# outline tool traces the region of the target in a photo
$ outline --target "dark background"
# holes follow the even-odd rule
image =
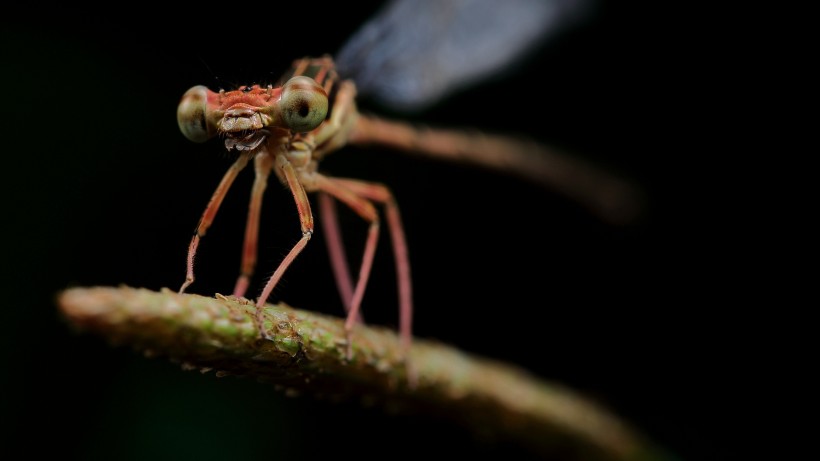
[[[129,13],[129,25],[101,12],[59,22],[9,16],[3,25],[3,116],[4,309],[2,411],[11,448],[33,433],[41,442],[21,447],[27,454],[54,447],[64,459],[239,459],[343,454],[368,459],[395,455],[522,456],[513,445],[479,441],[448,422],[417,416],[387,415],[378,408],[286,397],[271,387],[248,380],[201,375],[70,330],[53,303],[59,290],[74,286],[115,285],[177,289],[183,280],[189,237],[211,193],[232,160],[218,142],[194,145],[179,134],[174,113],[182,92],[197,83],[212,86],[274,81],[295,57],[332,53],[377,9],[379,1],[352,7],[279,5],[220,14],[201,11],[175,23],[159,24],[157,16]],[[409,119],[435,124],[524,133],[621,173],[647,192],[648,205],[640,220],[628,226],[610,226],[553,191],[488,171],[405,156],[382,149],[346,148],[323,162],[324,172],[382,182],[392,187],[403,212],[414,278],[415,333],[485,356],[514,363],[546,379],[563,383],[606,405],[683,459],[726,459],[740,438],[731,428],[740,411],[738,354],[729,284],[722,276],[732,270],[727,254],[711,252],[715,188],[702,165],[720,163],[707,149],[687,149],[702,129],[683,110],[695,92],[691,82],[705,71],[679,41],[680,12],[640,3],[601,5],[585,23],[540,48],[516,73],[463,92]],[[194,294],[230,293],[237,275],[251,173],[245,172],[236,183],[200,249]],[[274,298],[305,309],[342,314],[320,232],[275,291]],[[291,195],[274,184],[265,196],[258,273],[252,294],[300,235]],[[393,327],[397,319],[393,265],[385,232],[363,306],[368,321]],[[366,228],[354,215],[341,216],[351,256],[362,246]],[[517,88],[540,90],[526,101],[509,96]]]

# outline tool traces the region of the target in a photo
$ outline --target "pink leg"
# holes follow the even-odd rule
[[[358,195],[384,204],[394,252],[399,293],[400,319],[400,333],[403,349],[408,350],[411,344],[412,334],[412,289],[410,268],[406,242],[398,206],[389,189],[384,185],[348,179],[333,178],[336,183]]]
[[[306,193],[296,174],[292,165],[286,158],[284,154],[277,154],[276,159],[276,166],[282,169],[285,178],[295,200],[301,224],[302,238],[298,241],[280,264],[266,284],[256,304],[256,315],[257,325],[262,338],[271,339],[264,328],[262,315],[264,306],[273,289],[292,262],[304,248],[312,236],[314,227],[313,217]]]
[[[197,248],[200,240],[204,235],[212,223],[215,216],[228,190],[241,170],[246,166],[249,159],[249,155],[241,155],[225,174],[211,198],[199,222],[189,247],[187,261],[187,272],[186,279],[179,291],[180,294],[184,292],[186,288],[192,284],[195,279],[194,272],[194,261]]]
[[[334,197],[347,205],[370,224],[363,257],[358,279],[350,303],[350,307],[345,325],[346,330],[349,336],[353,326],[356,322],[358,317],[361,303],[370,273],[375,252],[378,241],[379,225],[378,215],[372,204],[366,199],[358,195],[353,191],[345,187],[335,178],[329,178],[318,174],[316,186],[322,191]],[[349,340],[348,345],[348,355],[352,353],[351,344]]]
[[[337,286],[345,308],[345,312],[349,314],[354,291],[352,281],[348,267],[347,261],[338,221],[335,204],[332,197],[328,194],[323,192],[318,192],[320,211],[322,217],[323,229],[325,233],[328,251]],[[359,314],[358,321],[362,321],[361,313]]]
[[[257,252],[259,221],[263,196],[272,166],[272,158],[266,153],[255,156],[255,179],[252,190],[247,220],[240,275],[237,280],[233,294],[238,297],[244,296],[247,290],[257,262]]]

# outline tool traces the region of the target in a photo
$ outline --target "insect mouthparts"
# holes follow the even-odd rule
[[[257,149],[266,139],[268,134],[267,130],[259,130],[254,129],[235,132],[226,133],[227,138],[225,141],[225,146],[228,151],[235,149],[238,151],[251,151]]]

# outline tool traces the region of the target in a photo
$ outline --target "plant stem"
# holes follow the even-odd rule
[[[352,353],[348,359],[346,338],[342,319],[299,310],[283,305],[268,305],[264,312],[264,325],[272,340],[262,340],[254,323],[255,307],[249,300],[218,295],[214,298],[125,287],[74,288],[60,293],[57,301],[62,312],[75,328],[100,334],[115,345],[127,345],[183,363],[183,367],[256,378],[282,386],[288,390],[320,396],[354,398],[384,404],[391,409],[434,412],[447,415],[480,432],[509,437],[537,451],[554,454],[568,448],[581,459],[610,460],[660,460],[669,458],[610,412],[566,388],[539,379],[518,368],[474,356],[437,342],[415,340],[405,362],[397,335],[385,328],[357,325],[352,334]]]

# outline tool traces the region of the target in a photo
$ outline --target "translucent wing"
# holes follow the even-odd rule
[[[391,108],[402,111],[414,111],[424,109],[451,92],[459,90],[508,68],[547,38],[573,24],[589,10],[592,0],[393,0],[351,37],[336,55],[336,61],[340,74],[355,81],[360,95],[374,99]]]

